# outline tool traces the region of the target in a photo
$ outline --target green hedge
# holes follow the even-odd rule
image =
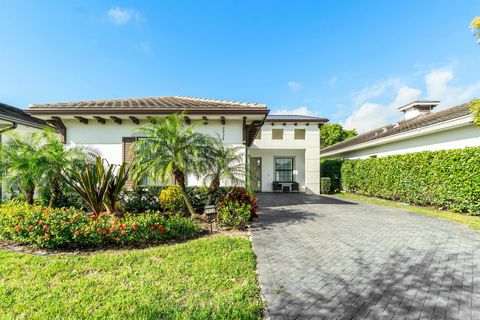
[[[323,194],[327,194],[331,192],[331,178],[327,177],[322,177],[320,180],[320,193]]]
[[[322,178],[326,177],[330,178],[331,188],[331,192],[336,192],[340,191],[341,187],[341,168],[344,160],[338,159],[332,160],[322,160],[320,163],[320,173]]]
[[[355,193],[382,198],[401,201],[421,205],[430,205],[456,212],[464,212],[474,215],[480,215],[480,148],[467,148],[456,150],[447,150],[431,152],[423,152],[379,158],[373,158],[361,160],[348,160],[343,163],[341,170],[342,186],[345,191]]]

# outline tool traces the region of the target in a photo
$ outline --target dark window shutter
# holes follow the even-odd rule
[[[134,137],[123,137],[122,140],[123,147],[122,150],[122,160],[129,165],[132,163],[135,156],[134,143],[137,139]],[[133,180],[129,178],[125,183],[125,187],[128,189],[132,189],[133,185]]]

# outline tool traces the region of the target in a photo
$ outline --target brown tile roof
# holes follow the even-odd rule
[[[468,104],[463,104],[448,109],[437,112],[433,112],[429,114],[416,117],[412,119],[400,121],[389,125],[366,132],[355,137],[326,148],[321,149],[322,154],[343,149],[367,142],[383,138],[397,134],[406,132],[446,121],[465,116],[470,114],[469,108]]]
[[[180,96],[165,96],[161,97],[133,98],[69,102],[38,104],[31,105],[27,111],[32,114],[71,113],[113,113],[119,111],[123,113],[134,112],[134,113],[145,112],[166,112],[185,111],[189,112],[194,111],[241,111],[259,113],[268,113],[267,106],[262,104],[199,98]]]
[[[38,128],[42,128],[48,126],[45,121],[31,116],[27,114],[22,110],[6,104],[0,102],[0,119],[6,121],[12,122],[28,126]]]

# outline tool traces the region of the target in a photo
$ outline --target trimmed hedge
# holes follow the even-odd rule
[[[344,160],[340,159],[335,159],[333,160],[322,160],[320,163],[320,172],[321,178],[327,177],[330,178],[331,188],[329,189],[333,192],[339,192],[341,189],[341,168]]]
[[[320,180],[320,193],[323,194],[327,194],[331,192],[331,178],[327,177],[322,177]]]
[[[23,202],[11,201],[0,206],[0,239],[11,240],[20,243],[45,248],[101,247],[107,245],[125,245],[155,243],[173,239],[186,239],[195,237],[198,233],[198,225],[190,219],[177,216],[165,216],[157,212],[152,212],[136,215],[127,215],[120,217],[104,214],[94,216],[77,211],[73,208],[65,209],[56,209],[33,206]]]
[[[457,212],[464,212],[474,215],[480,215],[480,148],[466,148],[455,150],[446,150],[431,152],[423,152],[385,157],[356,160],[348,160],[343,163],[341,170],[342,186],[345,191],[355,193],[387,199],[396,200],[419,205],[429,205]]]

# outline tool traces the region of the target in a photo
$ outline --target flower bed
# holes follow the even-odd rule
[[[94,247],[109,245],[123,245],[153,243],[176,239],[188,239],[196,236],[198,232],[198,225],[190,219],[176,216],[167,217],[157,212],[150,212],[139,215],[127,215],[120,217],[104,214],[93,216],[80,212],[73,208],[65,209],[52,209],[39,206],[32,206],[25,203],[15,202],[8,202],[0,207],[0,238],[38,247],[47,248]]]

